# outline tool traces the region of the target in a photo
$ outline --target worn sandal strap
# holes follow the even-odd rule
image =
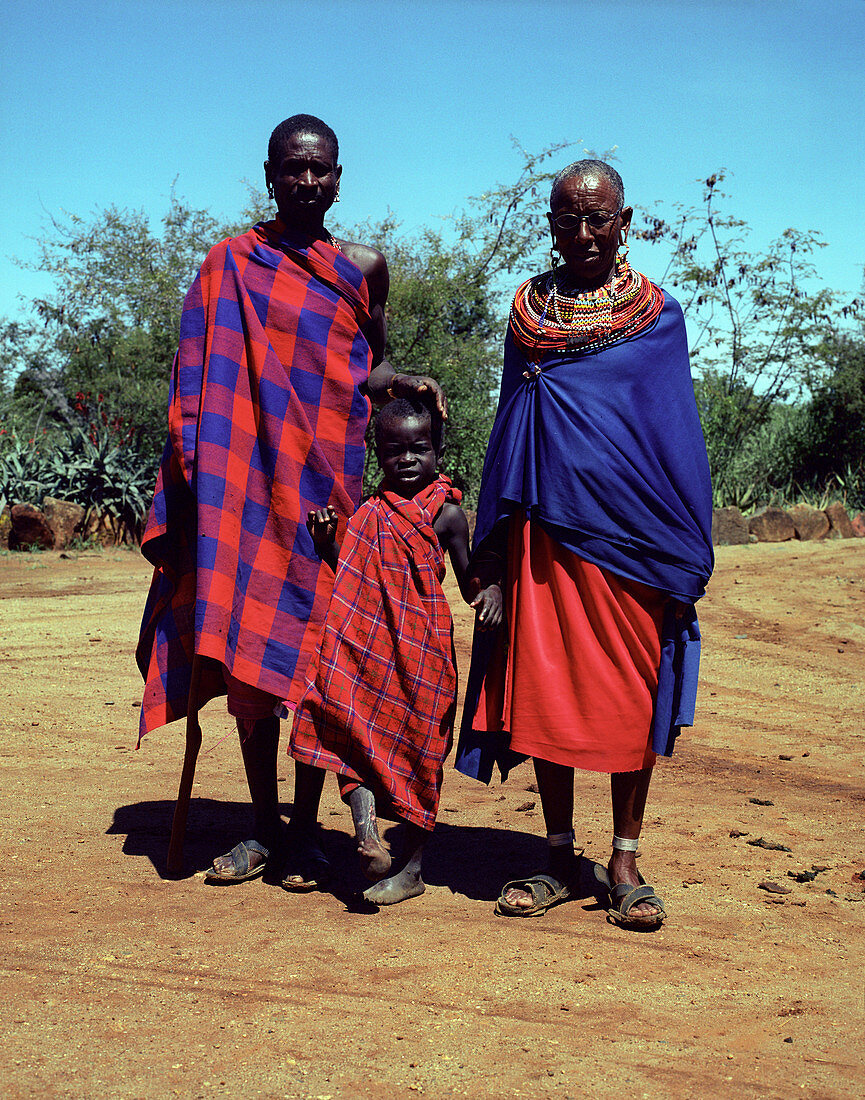
[[[250,861],[249,856],[250,850],[263,856],[266,861],[269,855],[269,851],[254,839],[246,842],[240,842],[231,850],[230,855],[234,864],[236,873],[242,875],[247,873],[250,868]]]
[[[551,876],[543,874],[537,874],[526,878],[511,881],[505,884],[501,891],[502,896],[510,889],[524,890],[530,894],[534,903],[545,903],[548,897],[553,897],[563,889],[567,889],[566,885]],[[544,887],[549,893],[545,896],[538,896]]]
[[[653,903],[658,909],[658,916],[665,915],[666,912],[662,901],[651,886],[643,885],[632,889],[628,884],[617,884],[611,892],[611,896],[616,903],[618,915],[622,917],[627,917],[633,907],[641,902],[646,901]],[[646,915],[646,922],[655,919],[655,915]]]

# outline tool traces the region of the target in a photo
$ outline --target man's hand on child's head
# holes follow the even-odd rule
[[[325,508],[308,512],[307,521],[307,527],[316,547],[323,547],[327,546],[335,541],[338,523],[338,517],[332,505]]]
[[[447,420],[447,400],[443,390],[437,381],[431,377],[398,373],[392,379],[389,391],[393,396],[407,398],[415,396],[420,397],[431,397],[437,409],[443,420]]]
[[[492,630],[498,628],[501,624],[503,616],[503,602],[501,589],[498,584],[493,584],[481,591],[469,605],[476,610],[476,622],[479,630]]]

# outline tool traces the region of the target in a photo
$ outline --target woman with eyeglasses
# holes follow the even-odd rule
[[[655,758],[670,755],[680,728],[693,722],[700,637],[694,608],[712,572],[711,495],[707,457],[693,393],[682,309],[672,297],[630,266],[625,258],[632,216],[619,174],[604,162],[584,159],[563,169],[553,180],[549,214],[553,267],[520,286],[511,308],[498,412],[488,446],[475,535],[474,569],[480,577],[498,559],[505,559],[507,624],[495,636],[476,635],[456,767],[489,783],[495,759],[504,778],[517,761],[532,757],[547,831],[549,866],[546,872],[506,883],[495,909],[505,916],[536,916],[577,893],[579,877],[573,823],[575,768],[611,775],[613,855],[595,871],[608,893],[610,919],[626,927],[657,928],[666,916],[662,900],[637,871],[636,854]]]

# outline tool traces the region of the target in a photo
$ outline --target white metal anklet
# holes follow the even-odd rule
[[[547,834],[547,842],[550,847],[557,847],[569,845],[573,846],[575,842],[575,832],[573,829],[567,832],[555,834]]]
[[[634,839],[624,838],[614,835],[612,846],[614,850],[630,852],[635,852],[638,850],[639,838]]]

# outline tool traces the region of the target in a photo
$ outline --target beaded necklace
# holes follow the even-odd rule
[[[640,332],[655,322],[663,306],[663,292],[642,274],[631,269],[626,260],[619,257],[612,278],[604,287],[581,293],[567,293],[564,273],[554,270],[528,280],[517,290],[510,314],[510,326],[519,347],[531,359],[538,360],[549,352],[560,351],[590,352],[602,349]]]

